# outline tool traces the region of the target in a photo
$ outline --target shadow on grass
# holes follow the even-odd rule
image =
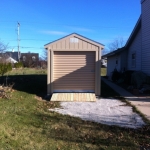
[[[47,92],[47,75],[12,75],[8,77],[7,78],[7,82],[6,80],[6,76],[1,77],[0,80],[0,84],[9,85],[10,85],[14,84],[13,89],[24,92],[37,95],[37,96],[42,97],[42,98],[46,96]]]
[[[14,84],[13,88],[16,90],[21,91],[28,93],[37,95],[38,96],[44,98],[42,99],[47,99],[46,94],[47,96],[47,75],[40,75],[35,74],[31,75],[12,75],[8,77],[7,78],[7,83],[6,80],[6,76],[1,77],[0,80],[0,84],[7,84],[7,85],[15,83]],[[102,81],[101,84],[101,97],[117,97],[119,96],[118,93],[113,90]],[[50,99],[50,98],[51,97],[47,98]]]
[[[101,80],[101,97],[106,98],[110,98],[111,97],[115,98],[116,96],[117,100],[119,96],[120,98],[120,96],[116,91],[111,88],[105,83],[103,83],[105,82]]]
[[[53,115],[49,115],[37,114],[37,117],[44,121],[44,123],[48,125],[43,128],[42,134],[46,135],[48,139],[53,139],[67,142],[72,143],[85,144],[95,145],[97,147],[101,145],[104,146],[108,146],[112,147],[117,145],[118,146],[129,148],[130,147],[134,147],[137,145],[130,139],[133,133],[135,136],[135,131],[137,135],[138,137],[138,132],[136,132],[136,130],[132,129],[127,129],[114,126],[109,126],[101,124],[93,123],[88,121],[84,121],[80,119],[72,117],[65,115],[60,115],[56,113],[52,112],[49,113]],[[32,125],[35,127],[38,125]],[[121,137],[123,133],[124,137]]]

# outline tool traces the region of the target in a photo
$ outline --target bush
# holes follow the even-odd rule
[[[13,70],[12,69],[12,67],[11,63],[0,63],[0,75],[2,76],[9,71]]]
[[[23,67],[23,63],[21,62],[17,62],[19,63],[15,63],[14,66],[15,68],[19,68]]]

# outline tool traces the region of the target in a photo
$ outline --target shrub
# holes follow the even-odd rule
[[[19,68],[23,67],[23,63],[21,62],[17,62],[19,63],[15,63],[14,66],[15,68]]]
[[[0,63],[0,75],[2,76],[9,71],[13,70],[12,69],[12,67],[11,63]]]

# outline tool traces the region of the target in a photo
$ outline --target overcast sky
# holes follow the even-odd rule
[[[133,29],[140,15],[141,11],[141,7],[140,0],[2,0],[0,4],[1,7],[0,12],[0,40],[5,43],[9,43],[10,50],[15,49],[13,50],[17,51],[17,22],[21,23],[20,24],[20,48],[21,52],[39,52],[42,56],[42,50],[45,44],[62,37],[75,32],[103,44],[107,47],[114,39],[118,37],[122,37],[127,40]]]

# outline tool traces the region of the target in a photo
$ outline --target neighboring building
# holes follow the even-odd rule
[[[115,70],[113,69],[117,69],[119,71],[123,71],[127,69],[127,58],[126,60],[127,54],[127,50],[126,52],[124,46],[123,48],[119,48],[119,49],[107,54],[102,56],[103,58],[107,58],[107,76],[111,76],[109,75]]]
[[[19,62],[17,61],[11,57],[10,57],[6,59],[6,62],[11,63],[13,64]]]
[[[6,50],[5,55],[7,55],[7,57],[9,57],[13,59],[18,62],[19,61],[18,56],[18,52],[11,52],[7,51]]]
[[[102,58],[101,61],[101,66],[102,68],[106,68],[107,66],[107,58],[105,57],[106,58]]]
[[[37,67],[38,66],[39,58],[39,54],[37,53],[21,53],[20,61],[23,63],[24,67]]]
[[[10,52],[6,51],[5,53],[0,53],[0,62],[6,63],[4,62],[11,63],[17,63],[18,61],[18,52]]]
[[[75,33],[74,33],[67,36],[45,45],[45,49],[47,49],[48,53],[48,81],[47,79],[48,94],[53,94],[53,92],[71,92],[76,93],[74,92],[94,93],[99,96],[100,94],[100,81],[101,83],[100,77],[101,55],[101,51],[104,47],[104,45],[94,41]]]
[[[150,75],[150,16],[149,18],[150,12],[150,0],[141,0],[141,8],[142,12],[140,17],[136,24],[134,29],[131,34],[125,46],[126,47],[124,47],[112,52],[105,55],[102,57],[107,57],[107,75],[108,77],[115,68],[119,71],[130,70],[142,71],[148,75]]]

